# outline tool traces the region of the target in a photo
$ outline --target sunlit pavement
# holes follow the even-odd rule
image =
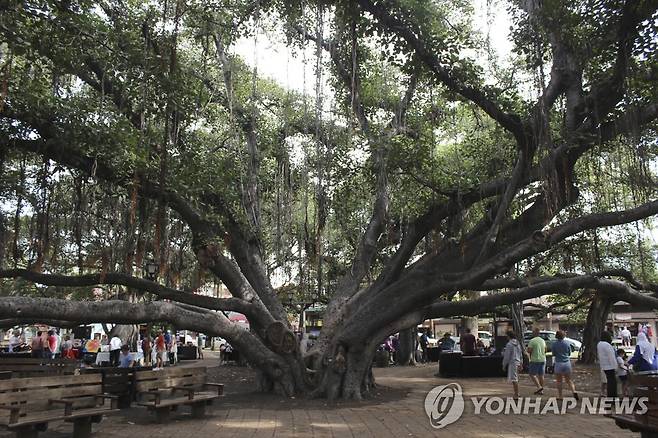
[[[474,415],[474,408],[469,399],[474,396],[509,396],[511,388],[503,379],[441,379],[433,376],[438,369],[434,366],[375,368],[375,374],[378,384],[404,391],[390,401],[378,403],[371,402],[332,406],[319,401],[303,401],[285,402],[273,396],[234,397],[226,395],[208,411],[207,417],[201,420],[192,419],[187,408],[174,413],[169,424],[157,424],[153,415],[143,408],[134,408],[108,417],[94,427],[94,437],[187,438],[222,437],[400,437],[450,436],[459,435],[465,437],[623,437],[640,436],[618,428],[611,419],[598,415],[582,415],[578,413],[534,415]],[[463,416],[454,423],[438,430],[431,427],[424,409],[424,401],[429,389],[454,381],[462,386],[466,403]],[[48,432],[40,435],[45,438],[57,438],[71,436],[72,426],[66,423],[53,424]],[[527,376],[522,376],[521,395],[531,396],[532,390],[527,381]],[[548,389],[543,398],[555,395],[555,391]],[[11,436],[2,432],[0,437]],[[204,366],[210,361],[204,360]]]

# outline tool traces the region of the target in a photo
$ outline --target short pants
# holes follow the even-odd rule
[[[570,375],[572,371],[571,362],[569,361],[567,362],[556,362],[554,366],[554,374]]]
[[[530,362],[529,365],[529,374],[532,375],[544,375],[545,371],[545,362]]]

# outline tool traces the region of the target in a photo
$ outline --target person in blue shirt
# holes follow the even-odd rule
[[[633,371],[649,371],[658,370],[658,362],[656,356],[656,350],[653,344],[649,342],[645,333],[639,332],[637,338],[637,345],[633,356],[627,363],[633,365]]]
[[[556,333],[557,340],[552,343],[551,350],[554,360],[554,372],[556,379],[556,383],[558,391],[558,399],[562,399],[563,380],[571,389],[574,397],[577,401],[579,398],[578,394],[576,391],[574,383],[571,379],[572,368],[570,359],[571,353],[571,345],[564,340],[565,335],[560,329]]]
[[[448,332],[446,332],[441,340],[439,344],[441,351],[450,351],[454,350],[455,345],[455,341],[451,338],[451,334]]]
[[[119,357],[119,368],[130,368],[134,366],[134,360],[132,355],[129,350],[129,346],[124,344],[121,348],[121,353]]]

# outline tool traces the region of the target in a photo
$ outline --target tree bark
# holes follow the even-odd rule
[[[583,335],[583,350],[581,358],[581,363],[592,364],[597,360],[597,343],[601,338],[601,334],[606,328],[606,323],[613,301],[611,298],[596,294],[590,306],[587,317],[585,328]]]
[[[396,363],[399,365],[416,365],[415,357],[416,343],[417,343],[416,326],[404,329],[399,332],[399,347],[396,353]]]

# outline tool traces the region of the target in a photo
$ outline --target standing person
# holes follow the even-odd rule
[[[576,391],[574,383],[571,378],[572,370],[570,358],[571,352],[571,345],[564,340],[565,334],[560,329],[556,333],[557,340],[551,345],[551,350],[555,361],[554,370],[558,392],[558,398],[562,400],[563,380],[569,385],[575,399],[579,401],[579,396]]]
[[[658,362],[655,357],[656,351],[654,346],[648,339],[645,333],[639,332],[637,338],[637,343],[633,357],[627,362],[633,365],[633,371],[652,371],[658,369]]]
[[[200,360],[204,359],[203,352],[203,344],[204,344],[202,336],[199,332],[197,335],[197,339],[198,359],[200,359]]]
[[[393,355],[393,359],[394,363],[397,363],[397,359],[399,350],[400,350],[399,333],[397,333],[393,336],[392,341]]]
[[[170,350],[172,339],[171,333],[168,329],[164,334],[165,345],[168,351]]]
[[[9,345],[8,352],[11,353],[20,345],[20,340],[19,336],[16,335],[17,331],[12,331],[12,333],[9,339]]]
[[[61,351],[61,357],[64,358],[72,358],[72,352],[73,344],[68,335],[66,335],[62,344]]]
[[[507,333],[508,341],[503,351],[503,370],[507,370],[507,381],[513,384],[514,398],[519,398],[519,387],[518,383],[519,373],[519,369],[522,365],[522,348],[518,341],[514,332],[510,330]]]
[[[158,330],[158,333],[155,344],[156,344],[156,368],[160,368],[164,367],[164,363],[166,360],[166,354],[167,356],[166,349],[165,338],[162,332],[162,330]]]
[[[627,398],[628,394],[628,366],[626,362],[627,357],[626,352],[622,349],[618,349],[616,358],[618,366],[616,372],[619,379],[622,385],[622,396]]]
[[[121,340],[118,336],[114,335],[110,340],[110,360],[111,366],[116,367],[119,365],[119,358],[122,346],[123,345]]]
[[[32,337],[31,342],[31,358],[43,358],[43,352],[42,333],[41,331],[37,331],[36,335]]]
[[[169,351],[169,354],[170,364],[173,365],[177,364],[178,360],[177,356],[178,344],[176,338],[174,337],[171,344]]]
[[[42,358],[47,359],[51,359],[52,355],[50,347],[50,339],[49,341],[51,331],[43,331],[41,336],[42,354]]]
[[[543,394],[544,386],[544,378],[546,358],[546,345],[544,339],[539,336],[540,332],[540,328],[536,327],[533,330],[533,338],[529,341],[527,351],[530,356],[529,365],[529,374],[531,379],[538,389],[533,393],[537,395]]]
[[[477,341],[475,337],[471,332],[470,328],[465,328],[465,334],[460,337],[460,341],[461,351],[463,352],[463,356],[473,356],[477,355],[476,346]]]
[[[431,329],[427,328],[420,337],[419,343],[422,351],[422,362],[424,363],[428,362],[428,350],[429,338],[430,330]]]
[[[622,340],[622,346],[630,346],[631,344],[631,333],[626,326],[624,326],[620,333]]]
[[[615,348],[611,345],[612,337],[608,331],[601,332],[601,338],[597,345],[597,352],[600,368],[605,375],[606,381],[607,397],[617,398],[617,387],[616,370],[618,366],[617,362]]]
[[[52,358],[54,359],[58,353],[59,341],[55,331],[53,330],[52,330],[48,332],[48,341],[50,353]]]
[[[152,366],[152,347],[150,335],[146,334],[141,341],[141,345],[143,353],[144,359],[144,366]]]

